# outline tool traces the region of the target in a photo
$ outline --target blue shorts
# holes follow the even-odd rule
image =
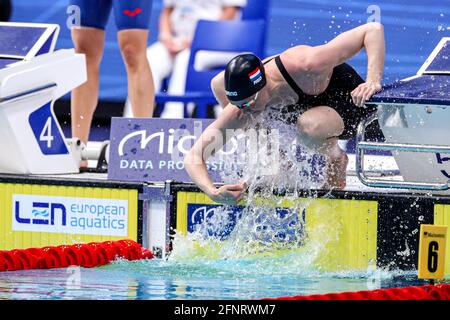
[[[90,27],[104,30],[106,26],[112,7],[114,11],[115,20],[118,30],[135,29],[148,29],[151,15],[152,5],[152,0],[70,0],[70,5],[75,5],[80,8],[81,16],[81,27]]]

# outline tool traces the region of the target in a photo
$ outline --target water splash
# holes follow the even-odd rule
[[[287,275],[301,274],[305,272],[320,271],[322,267],[316,264],[321,258],[325,250],[329,250],[330,244],[339,240],[340,225],[334,213],[325,210],[318,214],[327,215],[327,219],[319,219],[311,226],[305,223],[305,212],[315,197],[314,193],[307,197],[298,191],[315,189],[324,181],[324,159],[298,145],[296,127],[286,124],[285,118],[279,118],[279,112],[275,117],[272,109],[258,119],[258,134],[268,129],[268,133],[264,138],[258,137],[258,146],[251,155],[246,157],[247,162],[237,171],[223,172],[222,177],[225,183],[235,183],[240,180],[246,180],[249,186],[244,205],[237,210],[232,206],[223,206],[214,208],[214,213],[204,217],[194,230],[186,235],[178,233],[173,238],[173,250],[169,256],[169,261],[177,263],[202,263],[208,265],[213,261],[227,261],[232,264],[251,264],[251,273]],[[229,212],[235,212],[237,216],[233,217]],[[335,218],[336,224],[330,223]],[[318,223],[325,220],[328,223]],[[230,225],[232,230],[227,230]]]

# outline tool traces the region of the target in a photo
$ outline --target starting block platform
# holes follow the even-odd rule
[[[443,38],[433,51],[415,76],[400,81],[384,87],[383,91],[373,96],[368,104],[378,105],[377,112],[360,125],[358,132],[357,155],[357,172],[362,182],[369,186],[379,187],[413,189],[420,190],[438,190],[448,194],[450,186],[450,147],[448,138],[449,134],[450,108],[450,38]],[[366,150],[392,151],[404,181],[392,181],[388,179],[375,179],[364,176],[364,154]],[[383,143],[364,142],[365,131],[368,125],[377,120],[387,141]]]
[[[71,50],[53,51],[58,29],[54,26],[40,26],[36,32],[25,31],[38,26],[0,24],[0,37],[14,33],[10,27],[26,34],[37,34],[26,52],[4,54],[0,44],[0,130],[4,138],[0,145],[6,152],[0,153],[0,250],[5,250],[85,242],[128,239],[137,241],[163,259],[170,254],[175,234],[184,235],[194,232],[199,225],[206,225],[207,232],[204,236],[227,241],[247,203],[245,199],[237,205],[225,206],[213,202],[191,183],[183,167],[183,155],[210,121],[189,119],[177,120],[113,118],[109,148],[99,143],[108,165],[107,173],[79,172],[79,162],[83,159],[95,159],[99,153],[65,138],[53,112],[53,102],[86,80],[85,58]],[[365,142],[364,133],[369,121],[360,126],[356,155],[350,155],[346,190],[295,190],[296,197],[286,197],[290,190],[275,192],[272,197],[262,197],[255,211],[268,210],[273,213],[273,224],[285,228],[278,239],[289,243],[291,228],[302,229],[307,238],[336,235],[326,241],[315,263],[324,271],[366,270],[374,266],[405,270],[417,270],[419,231],[422,224],[450,225],[450,198],[447,175],[450,171],[450,150],[447,145],[449,115],[448,77],[445,68],[441,75],[442,65],[446,66],[449,39],[443,39],[433,56],[415,77],[387,87],[370,101],[378,106],[378,113],[368,120],[378,121],[386,137],[386,143]],[[219,183],[223,164],[213,160],[208,165],[215,182]],[[213,216],[225,215],[228,223],[213,227],[209,225]],[[392,157],[365,154],[369,150],[387,150],[393,153]],[[240,140],[236,138],[231,150],[239,150]],[[408,90],[419,83],[428,89]],[[232,153],[229,148],[224,148],[224,153]],[[450,275],[450,265],[445,272]]]
[[[78,172],[81,159],[81,149],[79,143],[70,143],[65,138],[53,110],[54,101],[58,99],[86,81],[86,65],[84,55],[76,54],[74,50],[54,50],[59,31],[59,25],[30,24],[26,23],[0,23],[0,133],[3,138],[0,142],[0,147],[3,151],[0,155],[0,172],[6,173],[37,174],[73,172]]]

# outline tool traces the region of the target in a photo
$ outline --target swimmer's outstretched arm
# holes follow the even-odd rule
[[[366,82],[360,85],[351,93],[353,101],[356,105],[361,107],[375,93],[381,90],[381,82],[383,73],[385,58],[385,50],[384,27],[379,23],[371,22],[343,33],[325,45],[316,48],[317,59],[321,62],[329,61],[328,63],[337,65],[345,61],[353,56],[363,48],[365,49],[367,56],[368,62]]]
[[[352,97],[356,105],[363,106],[365,101],[369,99],[374,93],[381,90],[381,82],[383,73],[385,58],[385,49],[384,28],[382,24],[375,22],[371,22],[342,33],[326,44],[313,47],[298,46],[288,50],[285,52],[291,57],[290,61],[297,61],[297,69],[309,71],[312,73],[322,73],[329,72],[336,66],[343,63],[358,53],[361,49],[365,49],[367,56],[368,62],[366,82],[357,87],[352,93]],[[303,58],[295,60],[295,56]]]
[[[384,29],[381,23],[371,22],[342,33],[326,44],[314,47],[309,51],[311,63],[317,68],[333,68],[351,58],[364,48],[368,58],[368,70],[367,79],[370,80],[380,82],[383,73],[385,49]]]
[[[245,183],[240,183],[233,185],[225,185],[218,189],[214,185],[212,180],[207,170],[206,160],[217,151],[221,149],[232,136],[228,130],[239,129],[244,127],[249,121],[249,117],[236,107],[230,105],[225,108],[218,118],[209,126],[204,131],[186,156],[184,162],[186,170],[196,185],[214,201],[221,203],[236,203],[245,191],[246,187]]]

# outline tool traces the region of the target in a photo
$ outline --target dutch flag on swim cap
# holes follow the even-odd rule
[[[250,80],[254,82],[254,84],[255,84],[260,81],[261,77],[262,79],[262,74],[259,67],[258,67],[250,73],[249,74]]]
[[[225,71],[225,93],[230,101],[241,101],[246,99],[257,93],[260,90],[266,85],[266,80],[264,66],[259,58],[252,54],[240,54],[232,59],[228,64]]]

